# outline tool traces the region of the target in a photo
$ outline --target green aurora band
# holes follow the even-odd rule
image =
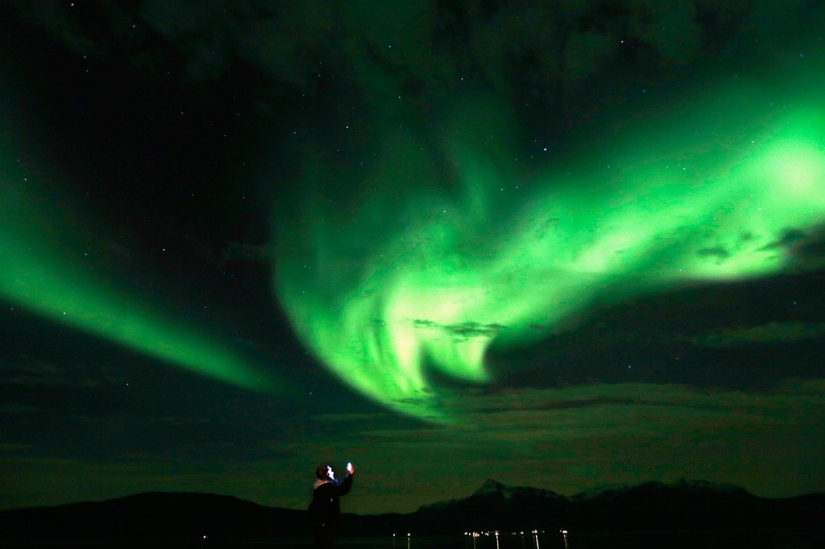
[[[777,273],[792,260],[790,241],[825,222],[825,109],[813,91],[825,89],[823,78],[797,75],[782,92],[781,107],[774,90],[738,82],[709,96],[686,97],[681,105],[609,138],[595,133],[575,155],[547,166],[539,173],[520,173],[505,105],[476,93],[453,106],[442,136],[428,141],[416,133],[414,121],[376,130],[375,161],[360,174],[330,167],[334,163],[317,156],[308,160],[302,183],[316,191],[296,216],[280,219],[275,290],[302,341],[339,378],[373,400],[402,413],[428,420],[449,421],[449,412],[439,406],[439,390],[426,375],[430,367],[457,380],[475,383],[489,381],[484,358],[490,348],[506,349],[532,342],[564,329],[566,321],[596,303],[616,302],[642,292],[661,291],[686,283],[738,280]],[[354,205],[330,204],[322,189],[358,188]],[[433,167],[444,157],[457,169],[448,183]],[[447,143],[434,153],[427,143]],[[439,181],[452,191],[435,191]]]
[[[118,343],[144,354],[204,375],[248,389],[273,392],[282,389],[271,377],[230,346],[219,343],[215,333],[201,333],[170,313],[167,306],[137,294],[138,288],[124,289],[103,262],[83,254],[79,250],[98,250],[100,246],[80,236],[90,232],[90,228],[66,221],[78,215],[55,205],[58,196],[35,188],[21,165],[13,161],[14,155],[4,149],[0,154],[0,279],[0,298],[57,322]]]

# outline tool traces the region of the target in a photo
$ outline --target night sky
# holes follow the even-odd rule
[[[439,0],[406,2],[222,0],[0,1],[0,509],[106,499],[147,491],[212,492],[274,506],[306,509],[316,464],[356,465],[356,483],[342,508],[357,513],[410,512],[429,502],[468,496],[487,479],[571,495],[595,487],[684,478],[739,485],[759,496],[780,497],[825,490],[825,36],[825,4],[816,1],[602,0],[569,1]]]

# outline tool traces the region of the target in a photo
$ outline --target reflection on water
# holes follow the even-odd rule
[[[337,540],[336,545],[341,549],[730,549],[820,549],[825,546],[825,529],[813,530],[752,530],[653,532],[590,534],[561,531],[550,532],[486,533],[468,533],[464,535],[437,537],[418,537],[405,534],[394,537],[372,538],[345,538]],[[0,546],[10,549],[17,548],[126,549],[199,549],[219,548],[256,549],[310,549],[313,545],[311,539],[223,539],[211,536],[207,539],[76,539],[0,539]]]
[[[549,532],[500,533],[497,537],[493,531],[487,535],[470,533],[463,536],[431,537],[399,536],[394,547],[392,538],[342,539],[335,543],[342,549],[362,548],[367,549],[822,549],[825,545],[825,530],[733,530],[700,532],[694,531],[587,534],[563,531]],[[304,545],[274,544],[270,547],[281,549],[306,549],[312,545],[308,542]]]

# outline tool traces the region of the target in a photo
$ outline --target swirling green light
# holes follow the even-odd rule
[[[278,389],[271,378],[232,348],[215,340],[214,336],[189,327],[183,319],[175,319],[162,304],[136,294],[114,278],[110,271],[78,251],[98,247],[78,236],[83,229],[65,221],[66,212],[51,204],[54,198],[33,189],[21,166],[11,160],[12,156],[5,151],[0,157],[0,297],[52,320],[113,341],[150,356],[241,387],[262,391],[273,391]]]
[[[397,411],[423,418],[445,418],[425,370],[430,367],[457,379],[480,383],[488,379],[483,357],[492,344],[504,348],[533,341],[563,327],[565,320],[597,300],[618,300],[640,292],[659,291],[683,282],[744,279],[775,273],[788,263],[787,234],[807,231],[825,221],[825,108],[812,97],[786,95],[790,107],[770,110],[768,98],[757,90],[742,86],[720,91],[679,111],[610,139],[593,136],[587,150],[534,176],[519,173],[502,104],[476,97],[457,107],[440,140],[448,144],[431,154],[414,132],[385,128],[375,155],[380,159],[358,177],[321,169],[314,160],[304,180],[309,188],[362,188],[358,206],[328,205],[322,200],[309,201],[298,222],[293,217],[282,223],[275,288],[303,341],[335,374],[367,396]],[[440,154],[457,168],[449,193],[432,190],[445,176],[434,169]]]

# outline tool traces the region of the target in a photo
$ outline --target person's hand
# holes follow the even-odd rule
[[[355,469],[351,463],[348,463],[346,469],[348,474],[352,475],[355,471]]]

